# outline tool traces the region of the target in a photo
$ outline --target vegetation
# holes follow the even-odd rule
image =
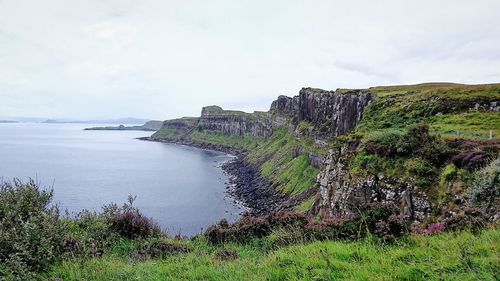
[[[500,269],[500,230],[486,218],[497,215],[500,192],[500,113],[488,107],[500,97],[500,85],[471,86],[443,83],[375,88],[369,90],[379,98],[368,106],[356,131],[319,145],[314,138],[314,125],[304,121],[297,124],[295,132],[285,127],[279,128],[268,138],[211,133],[199,130],[196,126],[198,118],[171,119],[172,128],[163,128],[152,135],[153,139],[226,147],[245,151],[245,162],[260,168],[261,174],[271,180],[277,190],[290,197],[308,195],[294,207],[295,211],[274,213],[263,217],[244,216],[233,224],[223,221],[207,229],[205,233],[189,240],[168,236],[153,222],[134,207],[132,197],[122,206],[111,204],[103,207],[101,213],[82,211],[76,218],[60,217],[57,205],[51,203],[52,191],[40,190],[35,182],[2,182],[0,186],[0,280],[306,280],[498,280]],[[347,171],[350,177],[382,176],[412,183],[424,190],[433,204],[445,210],[452,210],[455,204],[462,204],[458,211],[431,215],[428,221],[417,224],[402,216],[397,208],[389,204],[368,204],[357,209],[357,213],[350,217],[316,218],[307,215],[319,197],[305,193],[314,185],[318,172],[314,159],[341,147],[348,147]],[[213,106],[204,108],[204,114],[225,114],[243,116],[247,118],[267,118],[265,113],[252,114],[226,110]],[[475,208],[464,207],[464,202]]]
[[[101,213],[84,212],[75,218],[60,218],[50,204],[51,192],[41,191],[35,183],[14,181],[14,183],[4,183],[0,193],[2,211],[0,229],[2,245],[1,249],[0,279],[5,280],[231,280],[438,280],[446,279],[493,280],[498,279],[499,261],[500,231],[494,227],[486,228],[486,223],[480,212],[473,210],[449,218],[441,222],[412,226],[389,205],[368,205],[355,217],[348,219],[333,219],[317,221],[299,213],[289,212],[276,213],[260,218],[246,216],[232,225],[224,221],[206,230],[205,234],[186,240],[167,236],[161,232],[132,205],[133,197],[121,207],[111,204],[104,207]],[[4,238],[8,236],[15,248],[9,248]]]
[[[369,238],[354,242],[324,241],[288,246],[272,249],[271,240],[255,240],[249,245],[226,245],[222,248],[205,246],[203,241],[197,240],[195,244],[200,245],[197,252],[173,255],[161,260],[148,260],[141,262],[130,262],[129,258],[122,253],[110,254],[98,259],[65,261],[54,267],[48,276],[57,276],[65,280],[497,280],[500,268],[498,250],[500,239],[500,232],[496,230],[487,230],[478,235],[474,235],[468,232],[448,233],[435,236],[422,236],[414,235],[390,245],[382,244]],[[233,258],[219,258],[221,253],[234,253]]]
[[[375,87],[369,89],[380,98],[373,104],[367,108],[358,130],[367,133],[391,128],[396,129],[402,129],[409,125],[421,122],[427,122],[431,127],[433,133],[450,137],[459,136],[463,138],[478,139],[489,138],[489,130],[493,130],[494,135],[498,139],[498,123],[500,112],[488,112],[491,102],[498,101],[500,94],[500,88],[498,84],[486,85],[463,85],[447,83],[430,83],[408,86]]]
[[[193,131],[189,136],[191,141],[197,143],[208,143],[223,146],[234,148],[249,150],[253,149],[258,146],[259,143],[262,142],[263,138],[249,136],[249,135],[244,136],[230,135],[218,133],[209,133],[197,131]]]
[[[498,206],[500,197],[500,158],[497,158],[486,167],[477,173],[468,191],[469,199],[473,206],[480,207],[484,207],[488,209],[496,205]]]
[[[63,246],[64,228],[59,219],[59,212],[57,206],[49,206],[53,191],[40,191],[33,179],[24,184],[18,180],[11,182],[3,182],[0,186],[0,278],[4,276],[11,277],[15,274],[27,279],[34,278],[33,273],[45,270],[57,258],[62,251]]]
[[[185,134],[184,130],[180,129],[162,128],[153,134],[151,137],[154,140],[159,140],[176,141],[182,138]]]
[[[263,142],[257,147],[249,152],[246,160],[255,165],[260,165],[262,174],[267,177],[277,185],[276,189],[290,195],[296,195],[308,190],[314,183],[319,169],[313,167],[309,161],[309,153],[322,153],[322,151],[312,143],[310,139],[298,139],[286,129],[284,128],[277,131],[269,138]]]

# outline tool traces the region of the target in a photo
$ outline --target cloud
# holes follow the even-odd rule
[[[357,88],[375,85],[432,81],[447,81],[467,83],[499,82],[500,75],[500,27],[497,14],[500,2],[495,0],[472,1],[464,0],[423,1],[413,2],[392,0],[370,1],[241,1],[219,0],[215,1],[105,0],[72,1],[62,0],[30,1],[0,0],[0,110],[3,115],[19,115],[90,119],[129,116],[163,119],[187,115],[198,115],[202,105],[219,104],[226,108],[267,110],[271,101],[280,94],[295,95],[301,87],[310,86],[331,89],[340,87]],[[21,104],[16,99],[30,101]]]
[[[110,20],[105,22],[97,23],[89,25],[84,27],[83,30],[91,36],[95,37],[95,38],[104,40],[109,41],[116,41],[128,36],[133,36],[138,30],[132,26],[128,24],[111,22]]]

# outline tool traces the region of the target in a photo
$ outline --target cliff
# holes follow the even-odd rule
[[[481,186],[479,175],[491,174],[490,163],[500,155],[500,85],[433,84],[378,87],[357,90],[345,89],[330,91],[303,87],[295,97],[280,96],[272,103],[269,111],[249,113],[225,110],[217,106],[203,107],[200,117],[166,120],[161,129],[151,137],[157,139],[218,148],[229,147],[246,150],[243,162],[251,166],[256,177],[261,177],[277,193],[257,192],[273,198],[269,206],[263,206],[265,199],[253,207],[268,211],[291,208],[325,216],[352,216],[361,205],[375,202],[392,203],[400,207],[401,214],[423,221],[432,214],[444,215],[447,211],[459,212],[466,206],[477,206],[473,201],[488,192],[500,192],[496,180],[487,187]],[[489,203],[489,214],[498,214],[497,210]],[[260,180],[258,186],[248,190],[266,188]]]
[[[292,98],[284,96],[279,96],[277,100],[272,103],[270,110],[278,115],[291,118],[293,123],[297,124],[304,121],[313,125],[315,133],[318,137],[329,138],[337,137],[355,129],[362,117],[365,109],[373,100],[374,96],[367,90],[352,90],[340,93],[311,88],[304,88],[300,90],[299,95]]]
[[[252,114],[239,111],[228,111],[216,106],[210,106],[202,108],[201,116],[198,125],[198,129],[202,131],[216,133],[220,133],[240,136],[249,135],[256,137],[269,137],[272,133],[272,129],[267,119],[268,118],[262,118],[257,114]]]

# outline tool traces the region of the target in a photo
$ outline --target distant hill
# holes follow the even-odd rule
[[[65,123],[86,124],[97,124],[95,123],[104,124],[127,124],[129,125],[142,124],[149,121],[148,119],[145,119],[128,117],[126,118],[113,119],[99,120],[83,120],[61,119],[48,119],[44,121],[40,122],[43,123],[56,124]]]
[[[151,131],[155,131],[159,130],[162,126],[163,125],[163,121],[152,120],[147,122],[146,121],[143,125],[137,126],[124,126],[123,124],[118,126],[112,126],[96,127],[86,128],[83,130],[132,130]]]

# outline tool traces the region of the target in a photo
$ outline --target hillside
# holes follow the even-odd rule
[[[448,83],[428,83],[415,85],[373,87],[368,89],[327,91],[313,88],[303,88],[297,97],[280,96],[273,102],[268,112],[247,113],[235,111],[227,111],[215,106],[204,108],[200,117],[167,120],[159,131],[152,135],[151,139],[219,149],[236,149],[244,152],[243,162],[256,170],[256,177],[262,177],[283,199],[275,206],[275,210],[291,208],[323,216],[350,215],[357,206],[374,202],[393,202],[399,205],[403,213],[421,221],[443,215],[449,211],[458,212],[470,204],[483,207],[492,215],[498,214],[498,195],[488,204],[473,203],[482,191],[477,175],[497,173],[500,147],[500,84],[478,85],[467,85]],[[251,208],[262,208],[263,203],[251,205],[256,200],[246,200]],[[494,182],[493,190],[497,190],[498,182]]]
[[[142,125],[126,126],[124,125],[114,126],[94,127],[86,128],[83,130],[129,130],[150,131],[157,131],[162,128],[163,121],[152,120],[148,121]]]

